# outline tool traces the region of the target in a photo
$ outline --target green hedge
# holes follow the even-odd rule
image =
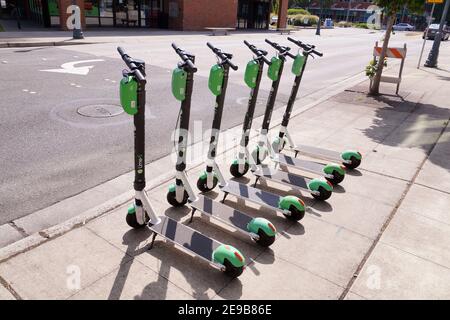
[[[339,27],[343,27],[344,28],[351,27],[354,25],[350,22],[342,21],[340,21],[336,24],[338,28]]]
[[[309,15],[300,14],[290,17],[291,20],[293,25],[298,26],[309,26],[317,24],[319,17],[314,15]],[[307,19],[308,19],[308,23],[305,24],[304,20]]]
[[[353,25],[354,27],[358,28],[369,29],[367,25],[367,23],[357,23]]]
[[[296,15],[300,14],[307,15],[311,15],[310,12],[305,9],[297,8],[291,8],[293,9],[288,9],[288,15]]]

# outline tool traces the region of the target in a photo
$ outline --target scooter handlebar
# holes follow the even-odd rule
[[[267,39],[265,39],[265,42],[272,46],[274,48],[278,51],[280,52],[280,54],[288,56],[293,59],[296,58],[294,57],[296,56],[289,52],[291,48],[290,47],[282,46],[277,43],[271,41]]]
[[[179,56],[192,72],[197,72],[197,68],[191,59],[195,57],[194,56],[185,52],[185,51],[180,48],[174,43],[172,43],[172,47]]]
[[[315,46],[306,44],[301,42],[300,40],[296,40],[290,37],[288,37],[288,40],[292,42],[306,51],[307,51],[308,54],[314,54],[321,57],[323,56],[323,53],[319,52],[313,48],[315,48]]]
[[[256,48],[256,46],[249,43],[248,41],[244,40],[244,44],[256,55],[258,60],[263,60],[266,64],[271,65],[271,61],[269,60],[265,57],[268,53],[267,51]]]
[[[138,80],[138,81],[142,82],[146,82],[146,80],[144,75],[136,64],[134,60],[127,54],[126,54],[124,49],[121,47],[117,47],[117,51],[118,51],[122,59],[125,63],[129,69],[131,69]]]
[[[215,54],[222,60],[222,63],[229,65],[229,67],[236,71],[237,69],[238,71],[238,66],[237,66],[231,62],[232,54],[225,53],[220,49],[215,47],[209,42],[207,42],[207,45],[213,52]]]

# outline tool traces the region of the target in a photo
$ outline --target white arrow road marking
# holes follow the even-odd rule
[[[82,75],[86,75],[89,73],[90,69],[94,67],[93,65],[87,66],[76,67],[77,64],[94,62],[98,62],[105,61],[102,59],[95,59],[93,60],[87,60],[75,61],[62,64],[60,69],[51,69],[41,70],[39,71],[49,72],[64,73]]]

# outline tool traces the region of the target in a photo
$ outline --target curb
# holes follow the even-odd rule
[[[54,239],[72,230],[83,226],[90,221],[103,215],[108,213],[132,200],[134,196],[134,190],[130,190],[116,197],[63,222],[54,226],[44,229],[29,236],[0,249],[0,264],[13,257],[26,252],[46,242]],[[305,105],[297,108],[291,113],[291,118],[296,117],[305,112],[326,101],[341,92],[367,80],[362,72],[350,77],[344,81],[349,83],[344,88],[339,87],[339,82],[327,88],[328,94],[324,95]],[[173,169],[158,177],[147,182],[146,192],[147,192],[169,181],[175,177],[175,170]],[[192,170],[204,163],[203,158],[193,160],[186,170]],[[281,123],[282,117],[274,117],[270,129],[277,127]],[[249,139],[256,138],[259,133],[257,130]],[[259,118],[263,119],[263,115],[253,119],[257,122]],[[222,154],[232,149],[230,148],[221,152]],[[238,125],[229,129],[231,130],[242,125]],[[338,88],[333,90],[333,86],[338,86]],[[195,148],[193,144],[190,148]]]
[[[96,44],[96,42],[65,42],[66,40],[65,41],[49,42],[12,42],[0,43],[0,48],[5,48],[26,47],[37,47],[56,46],[64,46],[77,45],[92,44]]]

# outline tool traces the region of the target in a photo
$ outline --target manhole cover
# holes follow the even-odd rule
[[[97,104],[93,105],[89,105],[81,107],[77,109],[77,113],[83,116],[89,117],[100,118],[105,118],[117,116],[123,113],[124,112],[121,106],[110,104]]]

